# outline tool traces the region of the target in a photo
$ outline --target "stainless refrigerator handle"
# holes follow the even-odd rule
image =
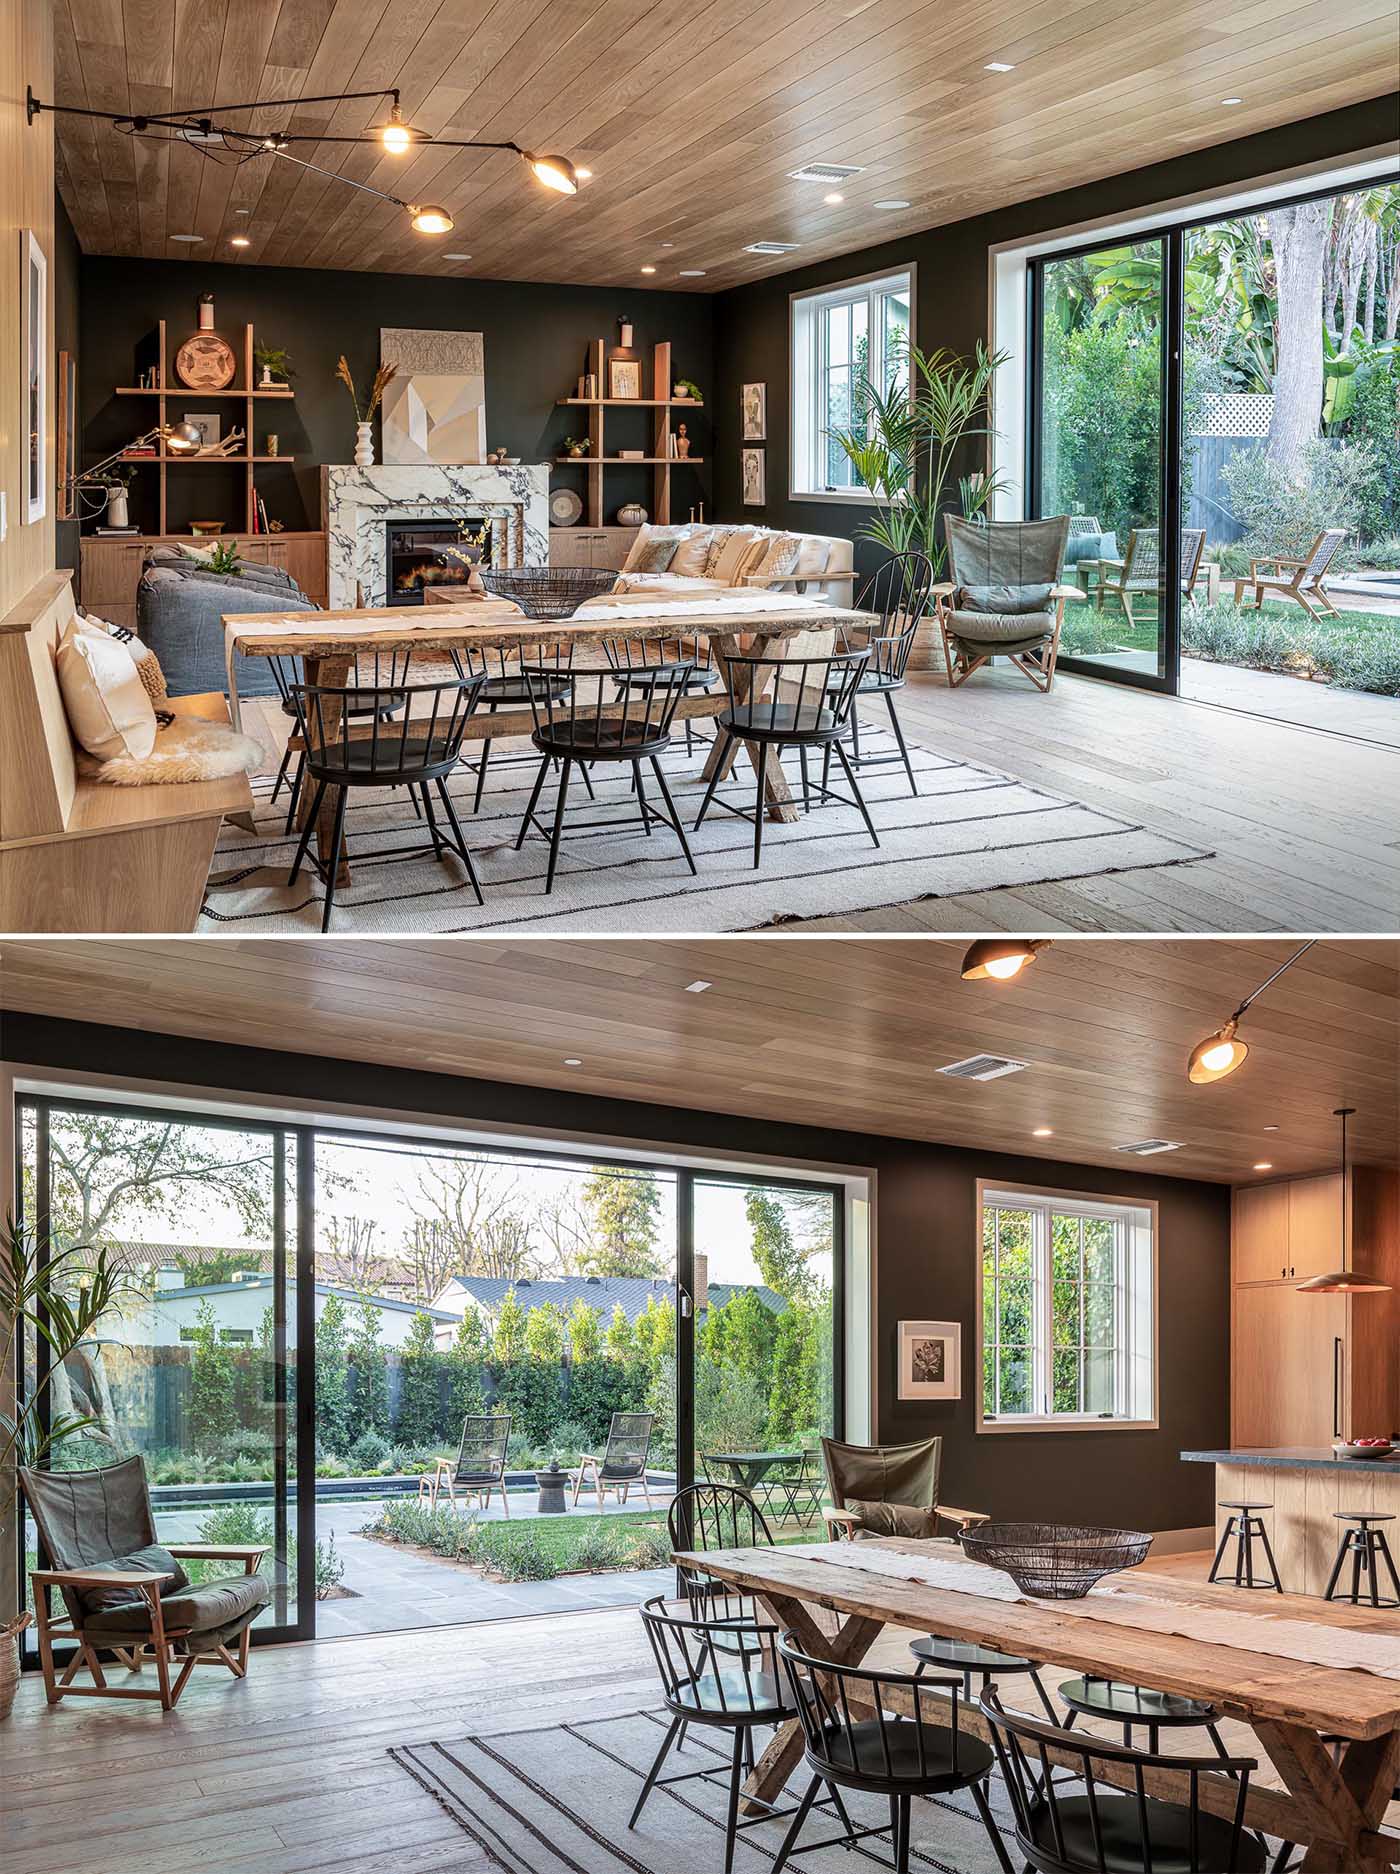
[[[1343,1344],[1342,1336],[1334,1336],[1333,1391],[1333,1435],[1339,1438],[1342,1434],[1340,1403],[1340,1393],[1341,1355]]]

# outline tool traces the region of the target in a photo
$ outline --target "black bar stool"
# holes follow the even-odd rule
[[[1345,1529],[1325,1593],[1324,1599],[1369,1605],[1378,1608],[1400,1607],[1400,1584],[1384,1530],[1370,1526],[1395,1520],[1392,1513],[1335,1512],[1334,1519],[1344,1524],[1355,1524],[1359,1527]],[[1396,1598],[1381,1599],[1379,1588],[1379,1566],[1383,1561]],[[1338,1591],[1338,1583],[1349,1556],[1352,1564],[1350,1592]],[[1363,1579],[1369,1586],[1363,1595]]]
[[[1283,1592],[1261,1513],[1272,1510],[1273,1504],[1221,1501],[1218,1506],[1230,1512],[1207,1579],[1214,1584],[1228,1569],[1222,1567],[1228,1546],[1232,1539],[1237,1543],[1232,1585],[1252,1589],[1262,1589]],[[1261,1545],[1269,1577],[1255,1580],[1255,1540]]]
[[[1058,1724],[1059,1719],[1039,1675],[1039,1663],[1026,1658],[1006,1654],[987,1646],[932,1635],[911,1641],[909,1650],[918,1663],[915,1672],[916,1680],[932,1667],[954,1670],[962,1674],[964,1700],[970,1705],[998,1674],[1029,1676],[1049,1720]],[[975,1694],[972,1682],[975,1674],[980,1681]]]
[[[1161,1729],[1204,1728],[1220,1759],[1228,1760],[1229,1754],[1217,1730],[1221,1712],[1209,1702],[1085,1675],[1068,1680],[1058,1686],[1058,1695],[1068,1709],[1064,1727],[1072,1730],[1077,1716],[1089,1716],[1121,1725],[1123,1745],[1135,1748],[1134,1730],[1146,1728],[1149,1752],[1157,1753]]]

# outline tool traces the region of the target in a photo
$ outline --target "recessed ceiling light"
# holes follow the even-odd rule
[[[1053,1129],[1044,1126],[1033,1129],[1032,1136],[1038,1138],[1045,1138],[1053,1136]]]
[[[685,986],[685,992],[697,994],[702,993],[714,985],[710,982],[699,978]]]
[[[1242,104],[1243,98],[1236,96],[1228,96],[1220,100],[1221,106],[1237,106]]]
[[[580,1067],[584,1064],[580,1058],[574,1057],[568,1057],[564,1059],[563,1064],[570,1067]]]
[[[173,234],[168,237],[172,242],[187,244],[197,244],[205,239],[202,235],[190,233]]]
[[[240,207],[235,209],[235,214],[241,216],[248,216],[251,211],[245,207]]]
[[[644,275],[654,275],[657,270],[655,265],[641,265],[640,272]]]
[[[829,192],[822,198],[827,205],[838,205],[844,202],[845,196],[838,192]]]
[[[804,165],[788,173],[790,179],[808,182],[824,182],[830,185],[843,183],[861,172],[861,166],[817,162]]]
[[[876,201],[873,205],[876,209],[887,210],[901,210],[909,208],[912,204],[908,199],[884,199]]]
[[[230,238],[230,245],[239,248],[245,248],[251,245],[250,237],[241,235],[237,235]]]
[[[992,61],[983,66],[985,71],[996,73],[1009,73],[1015,69],[1014,64],[1000,61]]]
[[[660,244],[663,249],[674,249],[675,243],[671,241],[665,241]]]
[[[1266,1171],[1273,1168],[1272,1161],[1257,1161],[1253,1166],[1254,1171]]]
[[[780,256],[795,250],[798,244],[768,240],[761,240],[745,245],[743,252],[766,256]]]
[[[1116,1146],[1112,1148],[1117,1151],[1140,1156],[1147,1156],[1182,1149],[1183,1142],[1172,1141],[1164,1139],[1150,1139]]]
[[[705,277],[706,270],[698,269],[681,269],[679,272],[679,277]]]
[[[1279,1124],[1271,1124],[1263,1127],[1262,1129],[1266,1132],[1276,1132],[1280,1130]]]
[[[469,261],[472,257],[470,253],[465,253],[456,252],[444,254],[443,258],[448,261],[457,262]]]

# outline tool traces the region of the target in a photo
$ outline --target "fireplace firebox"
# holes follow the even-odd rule
[[[386,522],[386,603],[392,606],[422,605],[425,586],[468,584],[473,564],[490,566],[492,523],[490,517],[470,516],[463,519],[390,520]]]

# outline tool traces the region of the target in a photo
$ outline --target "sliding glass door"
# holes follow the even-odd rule
[[[1071,517],[1069,550],[1062,578],[1085,596],[1066,605],[1060,654],[1064,665],[1147,688],[1174,688],[1176,616],[1169,599],[1176,529],[1166,527],[1170,392],[1170,244],[1166,236],[1047,258],[1032,267],[1031,514]]]

